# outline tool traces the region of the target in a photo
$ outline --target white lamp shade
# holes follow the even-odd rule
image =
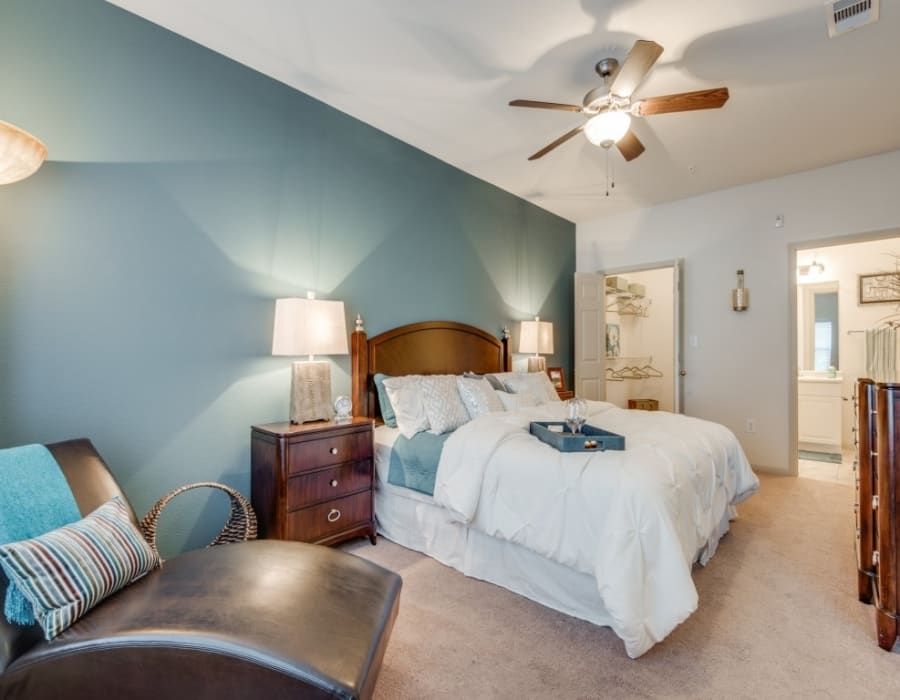
[[[296,298],[276,299],[272,354],[282,356],[325,355],[348,354],[348,345],[344,305],[342,301]]]
[[[584,130],[585,135],[592,144],[605,148],[609,148],[623,138],[630,128],[631,117],[628,113],[620,111],[607,111],[594,116],[585,123]]]
[[[47,148],[41,141],[24,131],[6,122],[0,121],[0,185],[14,183],[31,175],[40,167],[47,155]]]
[[[553,339],[553,323],[536,320],[534,321],[525,321],[521,322],[519,349],[519,353],[548,354],[554,353]]]

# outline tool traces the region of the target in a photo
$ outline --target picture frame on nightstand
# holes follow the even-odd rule
[[[565,378],[562,367],[547,367],[547,373],[549,378],[554,387],[557,391],[566,391]]]

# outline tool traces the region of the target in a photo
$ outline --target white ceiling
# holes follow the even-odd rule
[[[573,221],[587,221],[609,214],[900,148],[900,14],[895,2],[882,2],[880,22],[828,40],[823,0],[320,0],[110,0],[117,5],[292,86],[476,176]],[[526,157],[586,119],[581,114],[507,107],[510,99],[523,98],[580,104],[583,94],[601,83],[593,64],[610,55],[622,60],[636,39],[653,39],[666,49],[635,97],[646,97],[727,85],[732,97],[721,110],[651,116],[637,121],[634,130],[648,150],[629,164],[614,150],[608,155],[616,186],[606,198],[606,152],[578,136],[536,162]]]

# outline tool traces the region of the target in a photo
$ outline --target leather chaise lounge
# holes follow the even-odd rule
[[[44,640],[39,626],[12,626],[0,613],[0,697],[4,700],[85,699],[90,698],[218,700],[225,698],[370,698],[398,609],[401,580],[397,575],[360,558],[325,547],[273,540],[254,540],[188,552],[174,558],[101,603],[50,642]],[[67,479],[83,516],[116,495],[127,502],[108,468],[87,439],[47,445]],[[5,590],[6,578],[0,570],[0,590]]]

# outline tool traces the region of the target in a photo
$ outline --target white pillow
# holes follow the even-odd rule
[[[420,384],[421,377],[417,375],[410,375],[384,379],[383,384],[395,413],[398,428],[407,439],[412,438],[415,434],[428,430],[430,426],[421,397]]]
[[[546,372],[518,372],[510,373],[502,379],[506,387],[513,393],[529,393],[536,397],[539,403],[556,402],[561,401]]]
[[[458,390],[470,418],[474,418],[485,413],[503,411],[504,408],[495,390],[488,380],[483,377],[462,377],[457,377],[457,384]]]
[[[421,377],[419,383],[424,410],[429,422],[429,432],[439,435],[454,430],[469,421],[469,414],[463,402],[457,387],[457,378],[453,375],[431,375]]]
[[[520,373],[516,372],[504,372],[500,373],[485,374],[484,376],[496,391],[507,391],[505,384],[505,379]]]
[[[511,411],[525,407],[538,406],[539,402],[536,397],[529,393],[518,393],[496,392],[497,395],[506,411]]]

